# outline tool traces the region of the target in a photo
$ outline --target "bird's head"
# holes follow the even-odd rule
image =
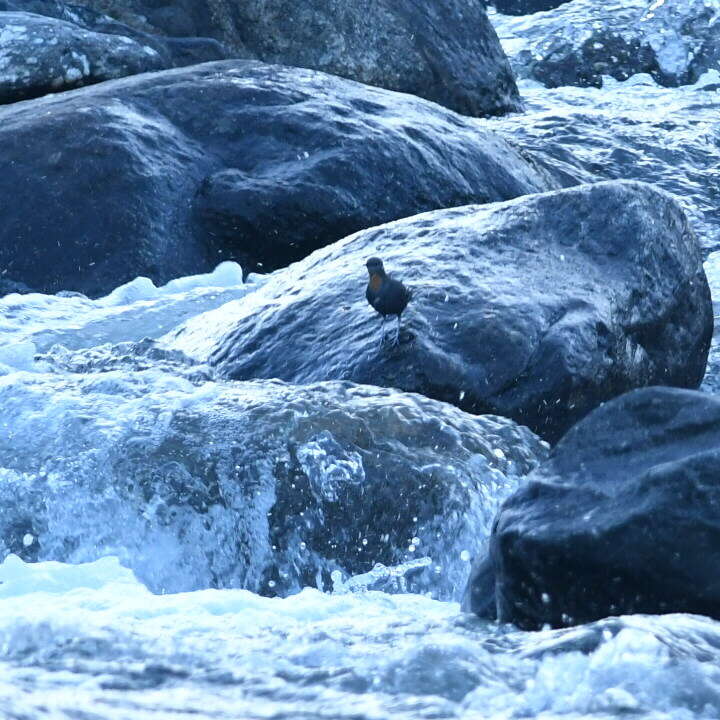
[[[365,262],[367,267],[369,275],[384,275],[384,270],[383,263],[381,259],[376,257],[372,257]]]

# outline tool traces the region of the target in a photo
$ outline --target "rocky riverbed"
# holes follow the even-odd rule
[[[720,717],[719,498],[717,486],[720,352],[713,321],[720,312],[720,69],[713,51],[720,13],[717,1],[600,3],[506,0],[486,10],[482,2],[284,2],[101,0],[0,0],[0,567],[0,718],[34,720],[228,718],[497,719],[520,718],[689,720]],[[365,300],[365,260],[375,254],[414,290],[396,346],[380,344],[380,321]]]

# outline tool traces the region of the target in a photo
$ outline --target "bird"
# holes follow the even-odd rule
[[[365,262],[369,276],[366,292],[366,298],[369,304],[382,316],[381,337],[380,346],[385,343],[385,323],[388,315],[395,315],[397,319],[396,331],[393,345],[399,345],[400,323],[401,315],[412,298],[412,291],[400,281],[393,278],[386,274],[382,259],[373,256]]]

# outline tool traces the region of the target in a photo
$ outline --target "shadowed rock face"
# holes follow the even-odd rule
[[[598,404],[635,387],[657,384],[697,387],[703,376],[713,324],[711,301],[697,242],[677,204],[667,195],[640,183],[610,182],[524,198],[502,204],[434,212],[359,233],[277,274],[243,304],[235,323],[210,359],[222,374],[234,378],[275,377],[294,382],[339,379],[396,387],[450,402],[476,413],[491,412],[513,418],[553,440]],[[414,298],[404,316],[405,329],[398,349],[379,348],[379,324],[364,299],[364,261],[371,256],[382,257],[386,267],[414,290]]]
[[[5,278],[41,291],[74,290],[97,296],[141,274],[157,282],[213,268],[221,260],[237,259],[247,271],[280,267],[362,228],[439,207],[502,200],[556,186],[547,173],[535,167],[531,158],[472,121],[425,101],[306,70],[266,65],[251,61],[231,61],[130,78],[0,109],[0,192],[15,199],[0,206],[0,264],[6,272]]]
[[[438,3],[420,3],[410,0],[265,0],[85,0],[79,3],[110,14],[125,22],[171,35],[194,35],[209,36],[266,62],[316,69],[365,83],[417,95],[470,115],[500,114],[520,109],[521,104],[512,73],[482,4],[476,0],[448,0]]]
[[[498,12],[509,15],[527,15],[553,9],[571,0],[493,0],[492,4],[497,8]]]
[[[294,593],[307,586],[331,588],[330,573],[336,571],[345,577],[370,571],[376,562],[392,566],[430,554],[434,564],[414,587],[447,598],[460,596],[469,570],[462,551],[477,552],[486,541],[497,506],[546,455],[546,447],[531,432],[504,418],[474,418],[452,407],[399,392],[340,383],[295,387],[272,381],[226,385],[197,379],[194,384],[170,372],[172,355],[154,365],[144,356],[145,369],[111,368],[96,359],[102,348],[88,353],[82,374],[18,374],[0,379],[3,420],[12,424],[13,434],[0,433],[0,553],[17,552],[27,561],[49,559],[73,563],[114,554],[156,592],[216,587],[240,587],[270,595]],[[26,532],[37,538],[30,549],[22,544]]]
[[[528,478],[530,482],[505,502],[494,524],[489,557],[480,557],[467,589],[466,607],[485,617],[495,617],[531,630],[547,624],[557,627],[583,623],[613,615],[640,613],[695,613],[720,618],[720,583],[716,570],[720,563],[720,399],[705,394],[666,388],[651,388],[632,392],[600,408],[572,429],[551,453],[549,460]]]

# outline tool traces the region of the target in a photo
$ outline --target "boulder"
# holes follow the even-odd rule
[[[222,260],[238,260],[246,271],[278,268],[359,229],[438,207],[500,200],[550,188],[557,184],[525,154],[474,122],[425,101],[307,70],[270,66],[251,61],[231,61],[127,78],[0,109],[0,195],[14,199],[0,206],[0,263],[6,278],[47,293],[67,288],[96,297],[141,274],[157,282],[213,269]]]
[[[697,241],[676,201],[642,182],[606,182],[484,206],[472,206],[424,214],[356,234],[273,276],[234,313],[233,323],[209,359],[222,375],[236,379],[276,378],[299,383],[335,379],[395,387],[456,404],[469,412],[507,415],[551,441],[602,402],[631,389],[654,384],[697,387],[703,377],[713,325],[713,310]],[[372,255],[384,258],[386,268],[411,286],[415,295],[404,317],[405,327],[398,347],[379,346],[379,320],[364,298],[365,260]]]
[[[696,613],[720,619],[720,482],[720,399],[703,393],[669,388],[649,388],[632,392],[602,406],[574,427],[552,451],[548,461],[529,477],[528,482],[503,504],[493,528],[489,554],[479,559],[466,594],[465,608],[528,629],[582,624],[608,616],[636,613]]]
[[[24,12],[0,13],[0,103],[8,103],[120,77],[158,69],[164,67],[161,57],[153,48],[141,45],[129,37],[91,32],[64,21]]]
[[[517,18],[499,15],[493,19],[517,77],[531,77],[549,87],[572,85],[602,87],[604,75],[623,80],[637,73],[650,73],[661,84],[671,86],[693,83],[709,68],[717,68],[720,43],[720,5],[702,0],[678,0],[674,2],[652,2],[648,0],[629,0],[615,4],[599,3],[594,0],[575,0],[540,15]]]
[[[418,3],[413,0],[307,0],[300,2],[294,0],[83,0],[78,3],[109,14],[141,29],[173,35],[198,35],[214,37],[229,46],[266,62],[316,69],[372,85],[417,95],[469,115],[495,115],[521,109],[521,103],[511,71],[483,5],[476,0],[446,0],[441,3]]]
[[[438,597],[459,598],[467,578],[469,557],[486,541],[497,506],[547,454],[546,446],[528,430],[502,418],[469,416],[452,407],[395,391],[336,383],[299,387],[268,381],[227,385],[178,377],[171,365],[183,359],[138,345],[139,369],[131,359],[123,370],[110,350],[92,349],[76,376],[65,361],[50,374],[17,373],[0,378],[0,405],[12,434],[0,432],[0,557],[14,552],[27,561],[51,559],[74,564],[114,554],[154,592],[236,587],[268,595],[286,595],[308,586],[329,589],[351,576],[372,571],[376,563],[392,566],[407,562],[416,566],[408,589],[432,592]],[[127,346],[119,354],[133,355]]]

